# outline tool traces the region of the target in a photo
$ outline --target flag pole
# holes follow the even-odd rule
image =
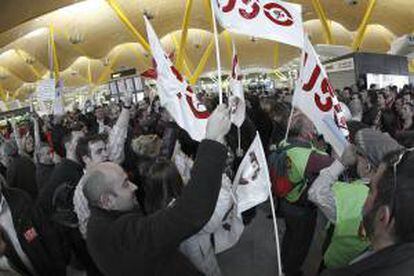
[[[221,73],[221,63],[220,56],[219,41],[218,36],[217,25],[215,15],[214,7],[212,7],[212,17],[214,32],[215,45],[216,55],[217,68],[218,78],[218,82],[219,100],[219,104],[221,104],[224,102],[223,101],[222,80],[221,79],[222,74]]]
[[[300,79],[299,77],[296,81],[296,86],[293,92],[293,94],[291,104],[291,109],[287,125],[287,127],[284,141],[287,141],[289,134],[293,117],[294,113],[295,101],[295,97],[296,89],[300,84]]]
[[[238,147],[236,153],[237,156],[239,157],[243,157],[243,153],[241,145],[241,125],[239,128],[237,125],[237,129],[238,143]]]
[[[292,105],[288,121],[287,126],[286,132],[285,136],[284,141],[287,141],[288,138],[291,125],[294,111],[293,100],[292,101]]]
[[[50,78],[53,78],[53,73],[54,69],[53,62],[52,42],[51,43],[52,31],[50,27],[49,28],[49,32],[48,47],[48,54],[49,68],[49,72]]]
[[[283,276],[282,266],[280,245],[278,228],[276,214],[271,187],[270,181],[266,181],[268,190],[269,197],[273,222],[276,251],[278,270],[278,276]],[[269,175],[268,167],[266,166],[264,168],[266,176],[267,175]],[[260,142],[261,151],[264,153],[263,145]],[[256,132],[256,136],[260,136],[259,132]]]

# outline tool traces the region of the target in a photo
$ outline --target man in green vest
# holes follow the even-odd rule
[[[319,207],[333,226],[333,232],[330,238],[329,245],[324,254],[323,265],[328,268],[335,268],[345,266],[363,253],[369,249],[369,243],[366,238],[361,235],[362,210],[369,192],[368,184],[375,174],[382,158],[387,154],[391,152],[403,148],[398,143],[387,134],[370,129],[362,129],[356,133],[354,142],[356,146],[350,145],[344,152],[342,156],[329,167],[321,171],[319,176],[313,183],[308,192],[308,198]],[[339,177],[346,169],[356,165],[356,170],[359,178],[353,181],[347,182],[338,181]]]
[[[285,220],[286,228],[282,243],[281,253],[283,270],[286,276],[295,275],[303,275],[301,268],[309,250],[313,238],[314,230],[316,225],[317,209],[307,198],[307,190],[312,182],[319,174],[320,170],[330,165],[334,161],[331,157],[325,153],[314,148],[312,144],[316,137],[316,131],[311,121],[304,114],[298,114],[293,118],[288,140],[283,142],[280,146],[285,154],[287,158],[282,159],[282,162],[286,162],[287,174],[288,179],[292,186],[287,193],[283,195],[280,204],[280,211]]]
[[[364,256],[344,267],[333,269],[329,269],[323,272],[322,276],[351,276],[355,275],[362,276],[398,276],[412,276],[414,271],[414,187],[413,183],[414,175],[414,148],[402,150],[388,154],[381,163],[376,174],[371,181],[369,194],[363,208],[363,225],[367,236],[371,243],[372,250],[369,255]]]

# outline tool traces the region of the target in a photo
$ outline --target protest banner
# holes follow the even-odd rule
[[[150,44],[157,74],[157,91],[160,98],[161,105],[167,109],[178,125],[188,132],[192,139],[200,142],[205,136],[207,119],[210,115],[205,106],[198,101],[195,94],[192,89],[177,69],[173,65],[171,61],[164,51],[158,38],[150,23],[146,17],[144,17],[146,26],[149,44]]]
[[[349,134],[346,123],[346,120],[339,102],[330,83],[327,75],[321,63],[317,54],[308,38],[306,36],[304,47],[302,54],[300,75],[296,87],[293,98],[293,106],[297,108],[302,112],[313,122],[319,133],[323,135],[325,140],[332,146],[337,154],[341,156],[348,143],[346,138]]]
[[[242,34],[259,38],[269,39],[301,48],[303,47],[303,36],[302,9],[300,5],[285,2],[278,0],[212,0],[211,2],[215,14],[221,26],[231,32]]]

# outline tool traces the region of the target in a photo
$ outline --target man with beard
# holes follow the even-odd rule
[[[371,182],[370,189],[363,211],[363,217],[364,227],[373,249],[373,253],[360,259],[346,267],[326,271],[322,276],[360,275],[364,276],[373,275],[380,276],[393,275],[404,276],[413,275],[414,267],[414,187],[413,183],[414,175],[414,151],[404,149],[390,154],[385,157]]]
[[[368,195],[369,185],[375,174],[383,158],[389,153],[404,148],[387,134],[367,128],[356,132],[353,140],[355,146],[351,145],[344,151],[343,155],[330,166],[322,171],[309,190],[308,195],[309,200],[317,205],[331,223],[327,238],[329,245],[324,253],[324,266],[328,268],[335,268],[345,266],[369,248],[369,242],[360,232],[362,220],[362,210],[366,199]],[[358,178],[344,182],[338,180],[339,176],[345,171],[346,167],[351,168],[355,165]]]

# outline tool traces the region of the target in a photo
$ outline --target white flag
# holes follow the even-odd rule
[[[293,100],[293,105],[299,109],[313,122],[319,133],[323,135],[325,140],[333,147],[336,152],[340,157],[348,143],[346,138],[349,134],[346,123],[346,121],[339,102],[330,83],[327,75],[309,39],[305,36],[305,42],[302,54],[300,75],[295,90]]]
[[[222,184],[215,210],[210,221],[207,225],[218,216],[219,222],[217,227],[215,227],[214,234],[215,253],[217,254],[227,250],[234,246],[239,240],[244,230],[244,226],[241,214],[238,210],[238,202],[236,194],[236,190],[237,188],[225,174],[223,174]]]
[[[239,211],[238,213],[237,202],[233,202],[230,206],[225,213],[224,217],[222,219],[220,227],[214,232],[214,237],[215,245],[214,249],[216,254],[223,252],[229,249],[235,245],[239,240],[244,230],[244,226],[242,218]]]
[[[3,101],[0,101],[0,110],[1,112],[5,112],[9,110],[8,109],[6,105]]]
[[[230,92],[231,93],[230,98],[231,118],[231,122],[237,126],[237,127],[241,127],[245,119],[246,105],[244,96],[243,85],[241,79],[242,78],[240,70],[238,58],[234,43],[233,44],[233,51],[232,68],[232,72],[231,77],[229,82]]]
[[[149,21],[144,17],[147,31],[148,39],[156,65],[157,77],[157,88],[160,99],[161,105],[167,109],[178,125],[187,131],[192,138],[197,141],[201,141],[205,136],[207,120],[209,113],[203,104],[199,103],[191,88],[184,79],[183,77],[174,66],[162,48],[160,42]]]
[[[259,134],[257,133],[254,140],[242,161],[236,174],[233,185],[238,185],[236,191],[238,202],[238,211],[241,213],[265,201],[269,196],[269,190],[270,180],[266,158]]]
[[[213,0],[211,2],[216,16],[221,25],[228,30],[232,32],[277,41],[297,47],[303,48],[303,38],[302,9],[300,5],[288,3],[278,0]]]
[[[59,80],[55,91],[55,96],[53,104],[53,114],[56,115],[63,115],[65,114],[63,100],[63,94],[62,96],[63,88],[63,84],[62,80]]]

